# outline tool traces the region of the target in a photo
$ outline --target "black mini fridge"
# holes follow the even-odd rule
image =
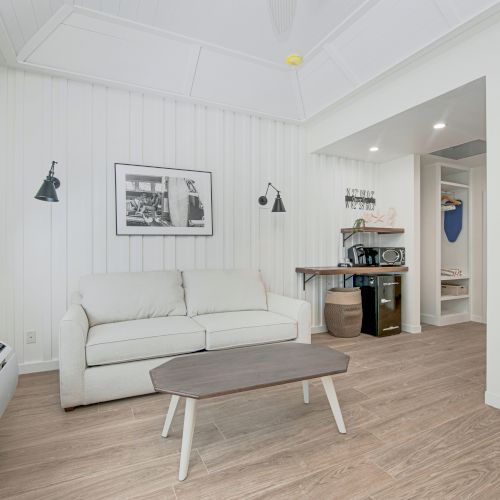
[[[385,275],[354,275],[354,286],[361,289],[363,315],[362,324],[362,332],[368,334],[379,336],[395,335],[401,332],[401,276]]]

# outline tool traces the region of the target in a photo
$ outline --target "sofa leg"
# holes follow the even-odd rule
[[[65,412],[70,412],[75,410],[75,407],[67,407],[65,408],[64,409]]]

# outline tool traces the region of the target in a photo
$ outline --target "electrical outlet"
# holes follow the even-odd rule
[[[27,344],[31,344],[36,343],[36,332],[34,331],[27,331],[26,334],[26,342]]]

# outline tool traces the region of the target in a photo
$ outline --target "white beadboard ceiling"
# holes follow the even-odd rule
[[[286,33],[278,35],[272,25],[269,0],[0,0],[0,63],[16,67],[30,67],[53,73],[150,91],[294,121],[307,119],[500,1],[494,0],[297,0],[292,26]],[[305,56],[305,63],[297,69],[288,68],[283,61],[291,52]]]

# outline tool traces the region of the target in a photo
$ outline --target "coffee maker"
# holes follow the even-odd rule
[[[366,262],[365,250],[363,244],[357,244],[348,248],[348,257],[353,266],[363,266],[367,265]]]

